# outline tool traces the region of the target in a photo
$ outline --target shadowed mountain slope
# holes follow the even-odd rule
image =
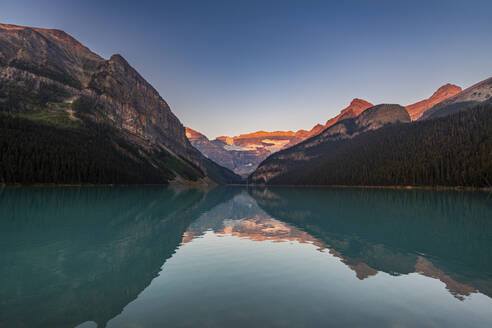
[[[302,171],[307,170],[317,161],[327,155],[331,151],[325,148],[333,142],[349,139],[368,131],[380,128],[388,124],[405,123],[410,121],[410,117],[405,109],[398,105],[382,104],[370,108],[362,112],[358,117],[345,119],[331,126],[318,135],[311,138],[295,146],[277,153],[265,160],[249,178],[250,182],[255,183],[272,183],[281,176],[289,176],[292,170],[302,169]]]
[[[177,176],[186,180],[203,180],[207,177],[216,182],[239,182],[239,177],[202,156],[189,142],[185,134],[185,129],[166,103],[152,86],[119,55],[113,55],[108,61],[95,54],[63,31],[0,24],[0,112],[4,113],[2,119],[11,120],[14,116],[33,121],[43,129],[49,130],[51,125],[59,129],[49,133],[53,134],[59,130],[76,131],[86,137],[93,137],[93,126],[97,125],[111,135],[110,139],[120,139],[138,150],[132,154],[120,149],[129,147],[118,142],[113,150],[126,160],[154,167],[168,177],[163,180],[157,178],[155,183],[167,182]],[[11,175],[8,180],[6,176],[1,177],[4,182],[28,182]],[[45,163],[52,163],[47,175],[53,175],[55,159],[50,158]],[[149,183],[137,170],[134,174],[139,182]],[[192,176],[180,176],[180,171],[196,171]],[[157,158],[164,153],[173,163],[168,165],[166,160]],[[103,179],[92,182],[99,183],[110,183],[113,179]],[[100,160],[96,158],[91,165],[95,166]],[[64,139],[67,135],[59,135],[58,140]],[[77,182],[71,177],[66,183]],[[40,165],[40,161],[31,164],[35,167]],[[35,148],[34,152],[42,152],[41,148]],[[108,142],[106,146],[111,147],[112,142]],[[116,167],[120,163],[112,162]],[[92,160],[89,153],[87,159]],[[176,165],[181,168],[176,171]],[[42,182],[34,180],[30,182]]]
[[[489,78],[474,85],[451,97],[444,100],[430,108],[421,115],[421,120],[445,116],[481,103],[490,102],[492,98],[492,78]]]
[[[343,137],[354,123],[349,121],[337,127],[339,132],[322,140],[324,133],[293,148],[269,157],[249,178],[251,183],[317,185],[425,186],[454,186],[491,187],[492,175],[492,105],[481,105],[446,117],[407,124],[390,125],[349,138]]]

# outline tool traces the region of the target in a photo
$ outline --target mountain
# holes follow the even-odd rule
[[[190,128],[186,128],[188,138],[194,147],[198,149],[203,155],[222,166],[227,168],[242,176],[246,177],[254,171],[262,161],[275,152],[291,147],[307,139],[320,133],[327,128],[341,120],[358,116],[364,110],[373,106],[372,104],[364,100],[355,98],[352,101],[349,106],[343,109],[340,114],[326,122],[324,125],[318,124],[310,130],[286,131],[276,131],[272,132],[260,131],[255,132],[232,137],[224,136],[219,137],[214,140],[210,140],[202,134]]]
[[[365,121],[366,126],[373,127],[367,132],[355,134],[351,131],[358,131],[360,125],[348,120],[340,122],[321,134],[294,147],[278,153],[265,160],[249,178],[249,182],[263,184],[338,185],[365,186],[407,186],[492,187],[492,104],[483,104],[443,117],[410,123],[407,113],[407,124],[391,124],[387,126],[371,119]],[[359,118],[372,110],[368,109]],[[395,119],[387,121],[397,123]],[[332,135],[326,135],[332,130]]]
[[[114,55],[108,60],[103,59],[63,31],[0,24],[0,113],[5,129],[1,138],[9,139],[9,149],[2,149],[0,182],[108,183],[166,183],[172,180],[189,180],[224,183],[241,181],[239,176],[207,159],[196,150],[187,139],[184,127],[155,89],[120,55]],[[29,131],[20,132],[28,124],[39,136]],[[32,169],[36,167],[43,167],[43,171]],[[26,172],[20,170],[21,165]]]
[[[209,140],[206,136],[188,127],[186,129],[188,138],[193,146],[201,152],[206,157],[218,164],[229,169],[242,176],[246,177],[255,170],[258,165],[271,154],[292,144],[296,144],[305,139],[309,131],[301,130],[296,132],[288,131],[266,132],[262,131],[233,137],[219,137],[213,140]]]
[[[425,111],[437,104],[461,92],[462,91],[461,87],[451,84],[445,84],[438,89],[430,98],[420,101],[411,105],[405,106],[408,112],[412,121],[419,119]]]
[[[212,160],[218,164],[231,170],[239,174],[245,174],[249,168],[248,164],[256,161],[257,159],[256,152],[252,151],[242,151],[228,150],[224,147],[226,144],[219,140],[210,140],[204,135],[190,128],[186,127],[186,134],[192,145],[196,148],[206,157]]]
[[[296,170],[308,170],[312,164],[324,156],[328,154],[329,150],[324,149],[333,142],[352,138],[367,131],[374,130],[390,124],[405,123],[410,122],[410,118],[404,107],[398,105],[388,104],[381,104],[365,110],[358,117],[343,119],[329,127],[321,133],[293,147],[286,149],[275,154],[266,159],[255,171],[249,178],[250,182],[259,184],[268,183],[275,183],[280,177],[285,176],[289,181],[289,175]]]
[[[478,104],[492,101],[492,78],[488,78],[458,93],[453,96],[438,103],[424,112],[420,119],[422,120],[439,117],[451,114]]]
[[[323,130],[333,125],[342,120],[350,118],[354,118],[360,115],[364,111],[369,108],[375,106],[366,100],[355,98],[351,101],[350,105],[342,110],[339,115],[327,121],[324,126]]]
[[[187,127],[185,127],[186,136],[190,142],[196,141],[207,140],[209,139],[204,135],[200,133],[199,132]]]

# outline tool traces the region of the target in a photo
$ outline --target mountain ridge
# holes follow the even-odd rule
[[[479,104],[488,101],[492,100],[492,76],[475,84],[449,98],[446,99],[425,111],[419,119],[424,120],[434,118],[451,114],[459,111],[471,106]]]
[[[262,162],[256,170],[248,177],[248,182],[256,184],[267,184],[273,179],[279,176],[286,175],[292,169],[300,168],[322,155],[317,149],[322,147],[327,143],[346,139],[350,139],[365,132],[377,129],[390,124],[406,123],[410,122],[410,116],[404,107],[396,104],[381,104],[369,108],[365,110],[358,116],[342,120],[331,126],[319,134],[308,139],[294,146],[269,156],[266,160]]]
[[[247,180],[253,184],[357,186],[405,186],[490,188],[492,177],[492,136],[490,127],[492,122],[492,105],[485,103],[443,117],[400,124],[391,124],[356,135],[352,138],[332,138],[316,143],[311,142],[311,146],[296,152],[286,150],[273,155],[266,159]]]
[[[433,106],[461,92],[462,88],[453,84],[447,83],[439,88],[428,98],[407,106],[406,108],[410,115],[412,121],[419,119],[423,114],[426,111]]]
[[[221,136],[212,141],[216,144],[212,147],[205,146],[206,142],[204,139],[199,143],[196,141],[192,141],[193,145],[211,159],[223,165],[222,159],[225,157],[233,158],[238,155],[241,151],[250,152],[250,159],[249,167],[245,169],[240,173],[244,176],[248,173],[252,173],[257,166],[270,155],[282,150],[290,148],[312,137],[320,134],[325,130],[334,125],[338,122],[350,118],[356,118],[369,108],[375,106],[371,103],[361,98],[354,98],[347,107],[341,110],[339,114],[329,120],[324,124],[317,124],[311,130],[283,131],[274,131],[270,132],[261,130],[249,133],[246,133],[231,137],[227,136]],[[438,105],[444,101],[453,98],[464,91],[460,87],[450,83],[446,83],[440,87],[428,98],[422,100],[410,105],[404,106],[410,116],[411,122],[420,119],[424,113],[433,107]],[[222,148],[215,152],[211,149],[217,149],[217,147],[223,148],[227,151],[233,151],[236,153],[225,154]],[[259,154],[255,157],[254,151],[260,148],[264,150],[263,153]],[[234,165],[230,166],[225,165],[232,170],[238,170]],[[229,158],[229,163],[232,163]]]
[[[113,55],[107,61],[63,31],[4,24],[0,24],[0,83],[0,111],[16,116],[32,117],[43,116],[45,120],[52,117],[56,117],[55,121],[68,115],[72,120],[69,125],[88,121],[105,122],[113,127],[130,143],[143,149],[150,147],[159,152],[163,150],[174,156],[185,166],[195,166],[206,175],[216,175],[211,179],[218,183],[227,180],[237,182],[241,179],[228,170],[219,166],[206,158],[191,145],[186,136],[184,127],[159,94],[121,55]],[[73,104],[81,98],[86,106],[74,108]],[[160,165],[167,165],[164,161]]]
[[[188,127],[187,128],[189,132],[188,138],[194,146],[207,157],[221,165],[228,168],[241,176],[246,177],[255,170],[258,165],[270,155],[278,151],[294,146],[307,139],[320,133],[340,120],[357,116],[373,104],[360,98],[354,98],[348,106],[340,111],[338,115],[328,121],[324,124],[317,124],[310,130],[301,129],[296,131],[274,131],[270,132],[261,130],[250,133],[241,134],[233,137],[225,136],[220,136],[213,140],[209,140],[206,136]]]

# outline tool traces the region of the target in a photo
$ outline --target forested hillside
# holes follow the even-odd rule
[[[389,126],[362,134],[350,139],[331,141],[317,146],[316,151],[323,156],[291,168],[286,174],[282,174],[269,181],[268,184],[335,185],[414,186],[457,186],[492,187],[492,105],[484,104],[454,114],[450,116],[425,121]],[[264,163],[274,160],[269,158]]]
[[[80,122],[78,128],[67,128],[53,125],[41,120],[33,120],[7,114],[0,113],[0,183],[19,183],[92,184],[128,184],[135,183],[164,184],[175,177],[175,172],[184,178],[196,181],[204,176],[202,171],[191,164],[179,160],[163,149],[154,148],[144,151],[128,142],[113,128],[103,123]]]

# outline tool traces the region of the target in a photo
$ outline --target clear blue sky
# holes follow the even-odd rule
[[[94,51],[106,58],[119,52],[157,89],[183,123],[212,137],[262,130],[289,130],[306,129],[335,115],[356,96],[375,103],[389,102],[405,105],[429,96],[440,86],[448,82],[467,87],[492,75],[492,1],[283,1],[188,1],[184,0],[164,1],[96,1],[0,0],[0,22],[65,30]]]

